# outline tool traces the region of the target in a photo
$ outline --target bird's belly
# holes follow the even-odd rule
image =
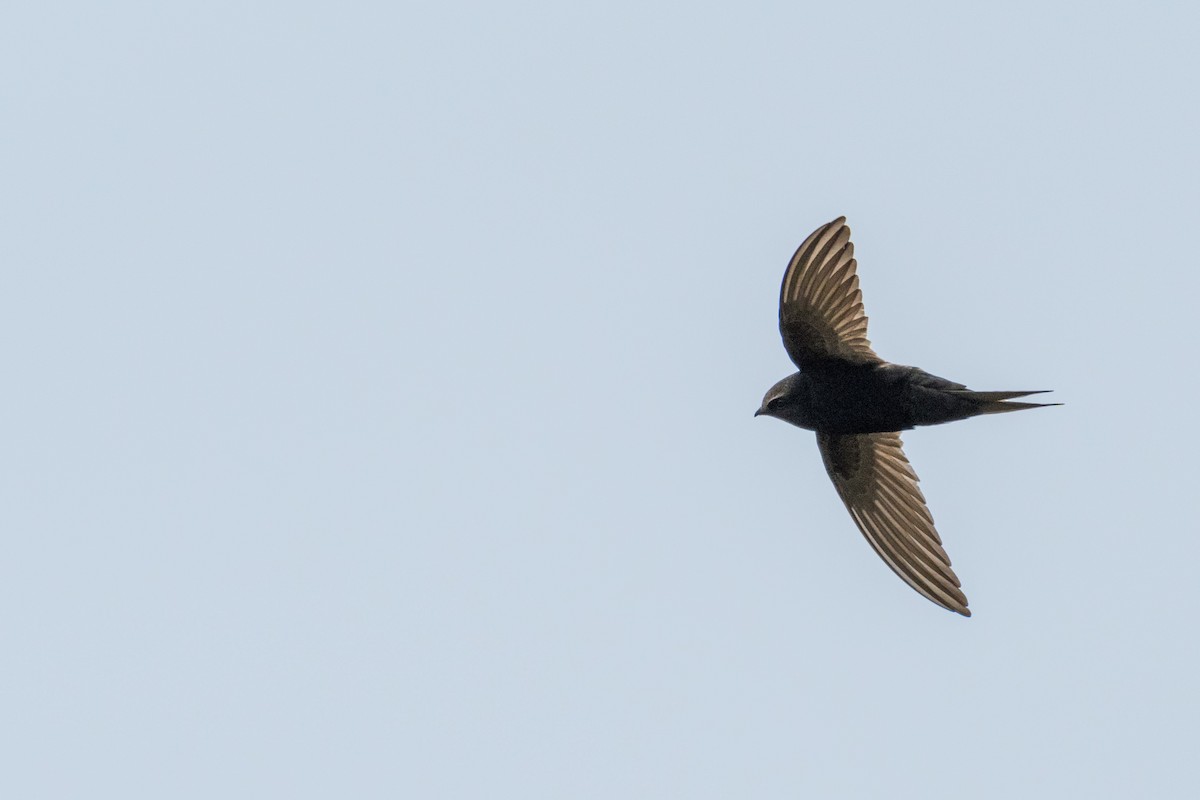
[[[912,427],[899,387],[888,382],[854,376],[848,379],[820,381],[811,388],[811,411],[815,429],[829,433],[844,434],[887,432],[907,430]]]

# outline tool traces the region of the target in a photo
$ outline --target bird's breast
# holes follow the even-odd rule
[[[810,414],[814,429],[830,433],[843,434],[889,432],[909,429],[913,426],[905,407],[903,382],[895,380],[895,375],[871,365],[866,367],[852,366],[809,372]]]

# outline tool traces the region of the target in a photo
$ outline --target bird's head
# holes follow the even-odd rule
[[[754,416],[771,416],[804,428],[812,429],[809,419],[809,394],[807,390],[807,382],[802,373],[795,373],[775,384],[765,395],[761,405]]]

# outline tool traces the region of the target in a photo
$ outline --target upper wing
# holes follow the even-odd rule
[[[899,433],[839,435],[817,433],[818,444],[827,470],[840,496],[865,538],[893,571],[918,592],[936,604],[965,616],[970,616],[967,598],[960,589],[960,583],[943,548],[915,474],[904,454]]]
[[[813,232],[800,246],[790,261],[782,282],[780,301],[780,328],[785,348],[795,364],[803,369],[823,360],[834,358],[860,364],[881,362],[866,337],[867,321],[862,302],[849,228],[845,223],[845,217],[840,217]]]

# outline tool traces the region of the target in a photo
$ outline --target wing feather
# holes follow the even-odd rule
[[[802,369],[828,360],[837,359],[857,364],[878,363],[882,360],[872,350],[867,334],[867,319],[863,306],[850,230],[843,216],[815,230],[800,246],[789,263],[782,282],[780,300],[780,328],[785,347],[793,361]]]
[[[896,574],[919,593],[936,604],[965,616],[970,616],[967,599],[953,570],[918,484],[919,479],[904,454],[899,433],[881,433],[842,435],[817,433],[818,443],[824,463],[837,491],[860,530],[875,551]]]

